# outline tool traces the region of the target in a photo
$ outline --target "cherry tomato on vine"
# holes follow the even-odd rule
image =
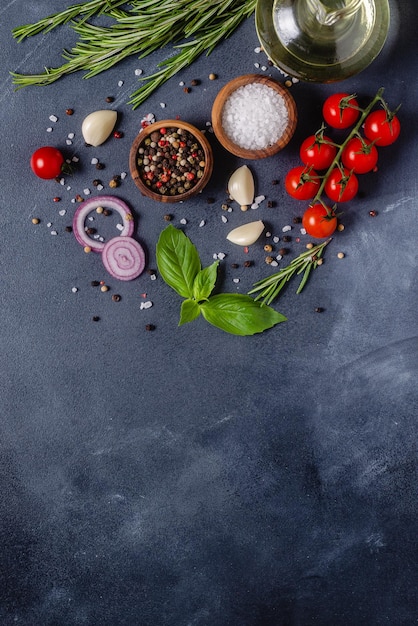
[[[376,148],[370,140],[357,137],[350,139],[343,151],[341,158],[344,166],[350,170],[357,174],[364,174],[374,169],[377,163],[378,157],[378,152]]]
[[[317,172],[311,168],[306,166],[298,166],[291,169],[287,174],[285,180],[285,188],[288,194],[292,197],[299,200],[307,200],[314,197],[319,187],[319,178]]]
[[[328,97],[324,102],[322,111],[324,119],[329,126],[338,129],[344,129],[355,124],[360,114],[358,103],[354,96],[344,93],[337,93]]]
[[[324,186],[324,190],[329,199],[335,202],[345,202],[354,198],[358,191],[358,180],[355,174],[346,168],[335,167],[330,173]]]
[[[329,168],[337,152],[336,146],[332,144],[332,140],[325,136],[310,135],[302,143],[300,149],[300,158],[305,165],[315,168],[317,170],[321,170]]]
[[[401,126],[397,116],[383,109],[371,112],[366,118],[364,125],[364,132],[367,138],[373,141],[378,146],[385,146],[390,145],[396,141],[400,134]]]
[[[336,230],[337,224],[337,218],[333,210],[320,203],[316,203],[316,204],[309,206],[305,212],[302,219],[302,225],[303,227],[309,235],[315,238],[323,238],[328,237]]]
[[[32,155],[30,163],[32,169],[35,175],[43,179],[53,179],[60,175],[65,161],[63,155],[57,148],[49,146],[45,146],[36,150]]]

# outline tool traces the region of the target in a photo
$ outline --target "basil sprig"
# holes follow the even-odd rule
[[[211,295],[215,287],[219,260],[202,269],[201,262],[196,247],[183,232],[170,224],[160,235],[156,248],[156,254],[158,270],[164,281],[184,299],[181,306],[179,326],[194,320],[201,314],[207,322],[228,333],[244,336],[262,332],[281,322],[286,321],[286,317],[268,306],[255,300],[248,295],[233,293]]]

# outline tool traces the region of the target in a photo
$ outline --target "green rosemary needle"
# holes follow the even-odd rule
[[[64,50],[62,55],[66,62],[59,67],[48,67],[40,74],[25,75],[11,72],[14,84],[19,88],[31,85],[47,85],[73,72],[84,71],[84,78],[89,78],[105,71],[129,56],[136,55],[142,58],[172,43],[179,52],[162,62],[155,73],[141,79],[145,84],[132,94],[130,102],[135,109],[162,84],[182,69],[190,65],[203,53],[210,54],[219,42],[230,36],[242,21],[255,11],[256,0],[212,0],[208,8],[207,0],[131,0],[129,11],[118,8],[125,3],[120,0],[92,0],[88,2],[72,5],[67,10],[52,15],[36,23],[15,28],[12,33],[18,41],[41,32],[47,32],[60,25],[68,24],[80,37],[71,51]],[[101,15],[113,20],[112,26],[101,26],[87,21],[92,17]]]
[[[293,276],[303,274],[296,293],[300,293],[304,287],[308,279],[312,269],[316,268],[326,246],[331,241],[331,237],[329,239],[317,245],[303,253],[291,261],[289,265],[270,276],[255,282],[253,288],[247,293],[250,295],[257,293],[255,300],[263,299],[263,304],[269,305],[280,293]]]

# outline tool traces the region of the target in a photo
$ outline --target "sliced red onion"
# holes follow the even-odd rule
[[[74,214],[73,223],[73,231],[77,240],[83,247],[88,246],[95,252],[102,252],[106,243],[93,239],[86,233],[85,226],[85,221],[90,212],[100,206],[112,209],[118,212],[122,219],[123,228],[120,232],[120,236],[132,236],[134,228],[134,221],[132,212],[125,202],[118,198],[113,196],[98,196],[89,199],[81,203]]]
[[[134,279],[141,274],[145,266],[145,254],[141,245],[131,237],[127,236],[120,236],[109,240],[105,245],[102,254],[103,263],[107,271],[115,278],[126,281]]]

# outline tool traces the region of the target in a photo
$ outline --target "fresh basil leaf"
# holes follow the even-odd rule
[[[188,237],[180,230],[170,225],[161,232],[156,248],[156,255],[158,270],[164,281],[180,295],[186,298],[193,298],[193,286],[196,275],[201,271],[201,264],[197,250]]]
[[[211,297],[200,305],[200,309],[205,319],[211,324],[229,333],[237,335],[252,335],[263,331],[281,322],[286,321],[286,317],[276,311],[272,308],[257,301],[247,295],[241,294],[220,294]]]
[[[180,315],[179,326],[186,323],[190,322],[197,318],[200,314],[200,306],[195,300],[191,299],[185,299],[182,303]]]
[[[209,266],[201,270],[196,276],[194,281],[193,288],[194,298],[198,301],[203,300],[209,297],[214,288],[217,276],[217,269],[220,261],[216,261]]]

